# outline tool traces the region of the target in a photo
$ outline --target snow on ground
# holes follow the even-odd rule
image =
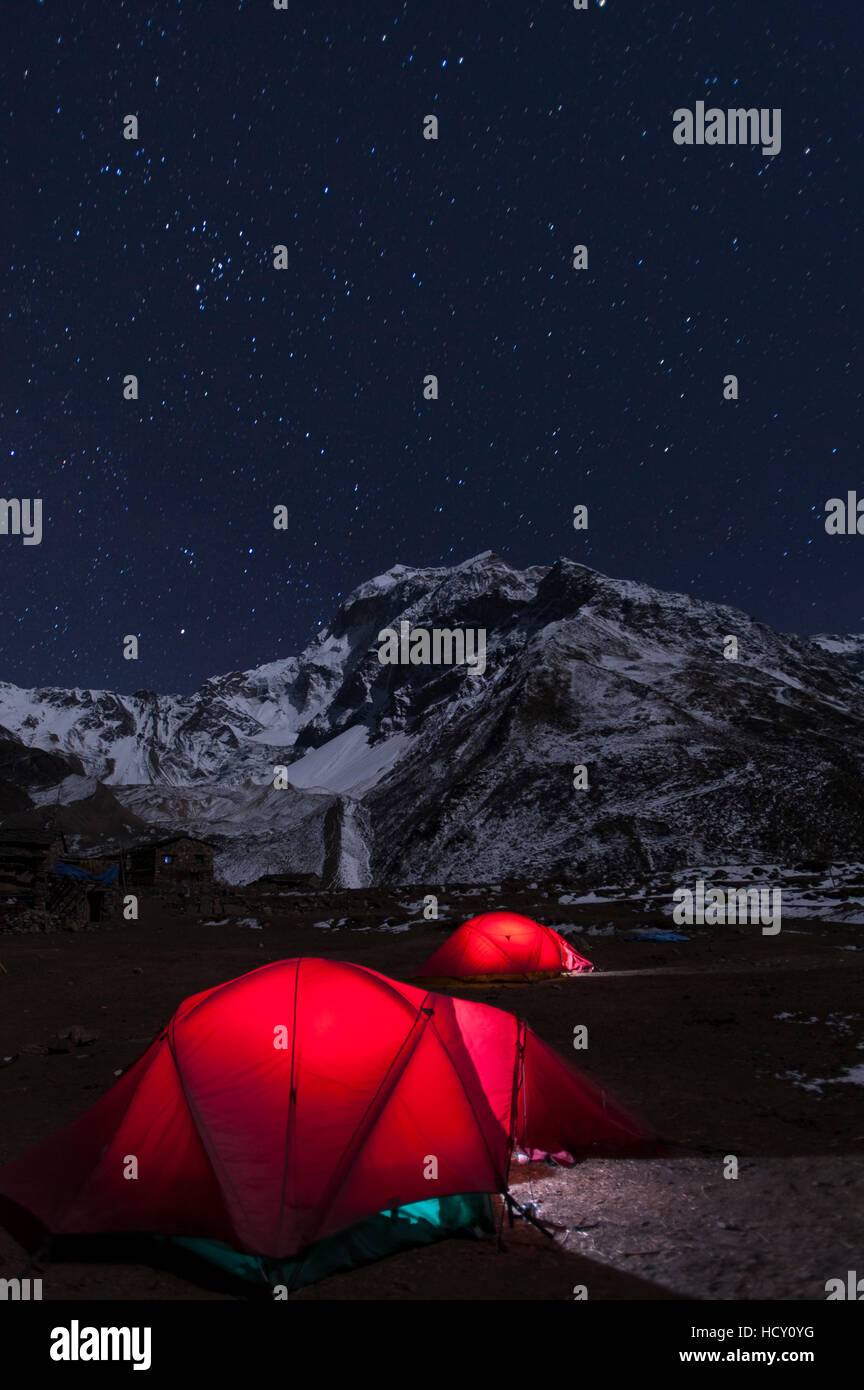
[[[851,1084],[864,1086],[864,1064],[859,1064],[853,1067],[847,1068],[845,1072],[835,1078],[818,1078],[806,1079],[801,1071],[790,1071],[782,1073],[777,1073],[777,1079],[789,1081],[800,1089],[822,1096],[824,1088],[829,1085],[844,1084]]]
[[[561,896],[558,901],[560,905],[573,905],[599,902],[608,904],[611,892],[607,890],[599,894],[593,891],[580,895],[566,894]]]
[[[851,884],[858,890],[864,878],[864,869],[858,861],[832,865],[824,874],[808,876],[813,880],[805,886],[801,885],[802,872],[775,865],[745,865],[727,864],[692,868],[679,875],[678,882],[662,891],[648,892],[648,897],[654,899],[657,910],[670,917],[677,906],[672,900],[672,887],[685,887],[693,890],[697,881],[704,882],[705,888],[756,887],[768,889],[779,888],[782,892],[782,915],[784,919],[814,919],[838,925],[864,925],[864,897],[848,890]]]
[[[835,898],[796,893],[794,889],[783,887],[782,909],[784,917],[799,918],[815,918],[840,924],[857,925],[864,923],[864,901],[858,898]]]
[[[425,897],[409,903],[402,903],[403,909],[414,917],[422,915],[423,912],[427,905]],[[439,915],[443,916],[447,914],[448,909],[446,909],[439,899],[438,908]],[[495,891],[494,889],[489,891]]]
[[[778,1079],[788,1081],[799,1088],[822,1097],[825,1086],[841,1084],[864,1085],[864,1064],[855,1064],[833,1078],[807,1078],[801,1070],[791,1070],[777,1074]],[[784,1010],[774,1015],[775,1019],[803,1026],[820,1025],[846,1038],[860,1027],[862,1016],[857,1013],[830,1012],[823,1020],[815,1015],[808,1016]],[[864,1050],[864,1041],[857,1043],[857,1050]]]

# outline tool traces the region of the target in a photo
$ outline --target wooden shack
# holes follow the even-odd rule
[[[135,846],[124,853],[127,888],[132,893],[142,889],[164,895],[193,900],[199,904],[212,898],[214,886],[214,846],[209,842],[182,835],[178,835]]]
[[[118,877],[110,877],[110,871],[115,868],[119,874],[118,856],[86,857],[64,855],[51,871],[45,904],[47,911],[65,923],[98,923],[118,919],[122,905],[122,891]],[[72,876],[63,870],[78,870],[82,876]]]
[[[53,864],[63,856],[64,844],[55,831],[31,829],[1,829],[0,834],[0,899],[14,899],[27,906],[44,905],[50,882],[49,875]]]

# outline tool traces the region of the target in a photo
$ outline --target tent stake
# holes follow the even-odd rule
[[[513,1226],[513,1210],[515,1209],[523,1219],[527,1221],[538,1229],[548,1238],[554,1242],[556,1236],[526,1208],[519,1204],[509,1193],[505,1194],[510,1218],[510,1225]]]

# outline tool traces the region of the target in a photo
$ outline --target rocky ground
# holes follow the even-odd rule
[[[568,938],[599,967],[595,975],[561,982],[474,990],[471,996],[515,1012],[671,1140],[664,1158],[622,1162],[591,1160],[569,1171],[532,1165],[513,1169],[513,1192],[521,1202],[533,1201],[555,1240],[523,1223],[504,1225],[502,1242],[451,1240],[334,1277],[292,1295],[296,1299],[572,1299],[578,1285],[593,1299],[686,1298],[824,1300],[826,1280],[864,1267],[864,979],[864,926],[794,918],[771,938],[755,927],[684,928],[688,941],[627,940],[635,928],[670,927],[642,897],[620,894],[602,902],[561,904],[561,893],[527,888],[507,892],[506,906],[573,929]],[[442,894],[439,922],[423,922],[420,888],[407,896],[366,890],[315,896],[284,896],[207,926],[193,916],[144,910],[141,921],[76,932],[0,933],[0,1162],[13,1156],[86,1108],[141,1051],[184,997],[269,961],[299,954],[348,959],[405,979],[460,921],[506,902],[497,889]],[[42,1271],[45,1298],[193,1299],[233,1297],[231,1292],[144,1265],[55,1264]],[[23,1272],[24,1252],[0,1230],[0,1278]],[[571,1039],[576,1024],[588,1027],[588,1050],[574,1053]],[[724,1177],[730,1155],[738,1159],[738,1178]]]

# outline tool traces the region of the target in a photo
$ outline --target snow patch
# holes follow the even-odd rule
[[[409,734],[397,733],[377,744],[370,744],[367,729],[360,724],[342,732],[321,746],[311,750],[287,768],[287,780],[298,789],[317,790],[360,796],[375,786],[408,750],[415,739]]]
[[[346,799],[343,803],[338,876],[339,885],[344,888],[358,888],[368,886],[371,880],[369,843],[371,839],[368,823],[368,813],[360,803]]]
[[[67,805],[93,796],[100,784],[96,778],[72,774],[48,790],[29,792],[30,798],[35,805],[41,807],[56,804]]]

